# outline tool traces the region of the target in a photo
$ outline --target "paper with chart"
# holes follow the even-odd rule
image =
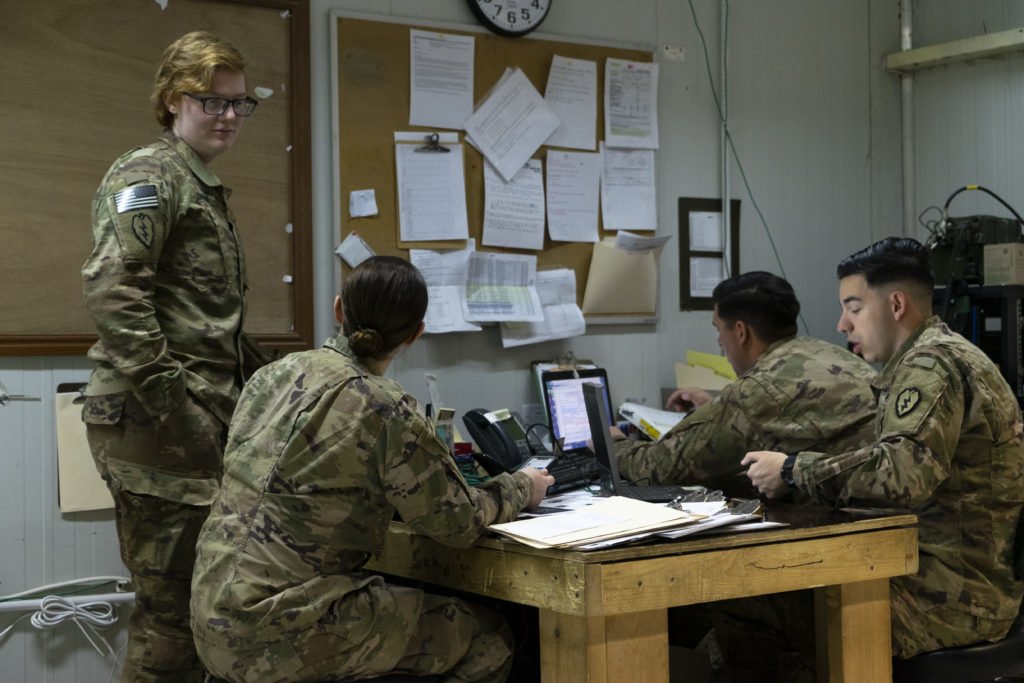
[[[474,54],[474,37],[458,35],[410,29],[410,125],[459,129],[473,110]]]
[[[601,164],[601,154],[595,153],[549,150],[547,154],[547,211],[549,236],[555,241],[598,242],[599,207]]]
[[[396,170],[398,191],[400,242],[412,242],[446,240],[463,240],[469,237],[468,228],[462,145],[457,143],[440,144],[449,152],[426,151],[426,145],[419,142],[409,143],[397,142],[409,134],[396,133]],[[441,143],[453,136],[457,139],[457,134],[442,134]],[[421,142],[425,135],[417,132],[416,136]]]
[[[481,329],[479,325],[466,321],[463,314],[463,303],[470,254],[475,250],[475,240],[469,239],[467,248],[458,250],[440,250],[410,249],[410,260],[422,273],[428,289],[428,307],[424,318],[425,332],[435,334],[466,331],[477,331]]]
[[[694,251],[709,251],[720,252],[724,251],[722,228],[722,212],[689,212],[689,250]]]
[[[533,154],[558,127],[559,119],[522,71],[518,67],[507,71],[464,124],[467,136],[506,181],[511,179]]]
[[[612,147],[656,149],[658,145],[657,97],[658,85],[658,63],[638,62],[610,58],[606,60],[604,97],[605,127],[605,144]]]
[[[493,246],[539,250],[543,248],[544,232],[545,201],[542,162],[531,158],[513,177],[510,182],[505,182],[489,162],[484,161],[484,183],[485,189],[482,245]]]
[[[639,150],[613,149],[601,144],[603,166],[601,182],[601,206],[604,228],[608,230],[657,230],[657,215],[655,181],[655,163],[653,150]]]
[[[594,61],[573,59],[554,54],[549,72],[544,98],[560,120],[560,125],[544,144],[550,146],[565,147],[595,151],[597,108],[597,65]]]
[[[575,337],[585,334],[586,326],[583,314],[577,303],[575,271],[566,268],[538,271],[536,287],[545,318],[538,323],[501,323],[502,347],[507,348],[556,339]]]
[[[473,252],[470,256],[463,312],[466,320],[477,322],[500,322],[505,321],[538,322],[543,320],[543,312],[536,288],[536,256],[481,252]]]

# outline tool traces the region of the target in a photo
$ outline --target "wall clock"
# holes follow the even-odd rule
[[[548,13],[553,0],[467,0],[470,8],[480,23],[495,33],[503,36],[514,37],[522,36],[532,31],[542,23]]]

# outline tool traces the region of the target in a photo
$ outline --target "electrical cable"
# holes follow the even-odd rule
[[[97,576],[70,580],[45,585],[0,597],[0,602],[8,601],[27,597],[38,594],[44,595],[49,594],[58,589],[74,586],[83,586],[87,589],[104,585],[108,583],[115,583],[127,586],[131,582],[130,578],[122,576]],[[74,593],[75,591],[63,593],[65,594]]]
[[[694,5],[692,0],[688,0],[689,5],[694,22],[702,47],[709,84],[726,140],[741,176],[745,188],[764,229],[770,245],[779,267],[781,276],[788,280],[782,261],[766,219],[753,193],[743,165],[728,127],[717,92],[715,88],[712,74],[710,70],[710,59],[708,54],[706,40],[698,19]],[[802,312],[798,314],[798,318],[805,330],[809,335],[809,329]],[[728,0],[725,4],[728,13]]]

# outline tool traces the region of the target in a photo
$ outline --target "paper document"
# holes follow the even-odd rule
[[[597,242],[599,238],[599,207],[601,164],[601,155],[597,153],[575,152],[564,152],[549,149],[547,153],[547,214],[549,235],[553,241]]]
[[[669,235],[654,237],[645,237],[625,231],[619,231],[616,235],[615,244],[616,248],[631,252],[642,252],[649,251],[653,249],[659,249],[673,237]]]
[[[546,141],[546,145],[595,151],[597,108],[597,65],[594,61],[574,59],[554,55],[550,66],[544,99],[559,118],[561,124]]]
[[[475,250],[475,240],[469,239],[467,248],[459,250],[438,250],[410,249],[410,260],[422,273],[428,289],[428,307],[424,318],[425,332],[433,334],[466,331],[479,331],[481,326],[466,321],[463,312],[465,289],[470,254]]]
[[[484,161],[484,181],[485,189],[482,245],[493,246],[540,250],[544,243],[545,203],[542,161],[530,158],[508,183],[504,181],[489,162]]]
[[[367,259],[376,255],[370,247],[357,233],[353,231],[343,240],[335,250],[335,252],[349,267],[354,268]]]
[[[109,509],[115,508],[113,499],[95,466],[87,440],[85,424],[82,420],[82,405],[80,392],[57,392],[55,400],[58,467],[58,501],[60,512],[65,513]]]
[[[647,313],[652,314],[656,311],[657,297],[657,259],[655,251],[631,252],[616,248],[612,241],[605,240],[595,244],[582,307],[584,314],[628,314]]]
[[[601,181],[601,206],[604,228],[608,230],[657,230],[657,218],[654,150],[632,150],[612,149],[601,143],[603,169]]]
[[[474,37],[410,29],[410,125],[456,129],[461,129],[464,121],[471,115],[473,106],[474,61]]]
[[[395,146],[400,230],[400,241],[407,242],[468,239],[468,228],[462,145],[456,144],[441,144],[449,152],[425,151],[425,145],[421,143],[400,143]],[[445,134],[440,141],[444,143],[448,135],[457,138],[457,134]],[[396,132],[396,141],[404,136]],[[416,134],[421,142],[424,134]]]
[[[690,272],[690,281],[689,285],[691,297],[712,297],[714,288],[724,280],[724,260],[719,257],[705,257],[691,256],[689,260]]]
[[[357,190],[350,192],[349,207],[349,211],[350,217],[362,217],[378,215],[378,207],[376,201],[374,189],[367,189],[365,190]]]
[[[663,410],[631,402],[625,402],[618,409],[620,414],[649,437],[654,440],[659,440],[686,417],[688,413]]]
[[[658,85],[658,63],[634,62],[610,58],[606,60],[605,75],[604,106],[605,118],[605,143],[612,147],[622,147],[656,149],[658,145],[657,97]]]
[[[477,109],[465,122],[465,129],[472,142],[505,180],[510,180],[558,126],[560,120],[518,67],[507,71]]]
[[[675,366],[676,388],[685,388],[694,387],[711,391],[719,391],[729,384],[731,380],[717,374],[709,368],[701,366],[693,366],[677,362]]]
[[[666,506],[617,496],[612,496],[581,509],[546,515],[539,517],[492,525],[489,529],[536,548],[575,547],[604,540],[685,525],[701,519],[699,515],[674,509]]]
[[[557,339],[582,336],[586,330],[585,320],[577,301],[575,271],[563,268],[537,272],[536,287],[541,302],[544,318],[541,322],[531,323],[501,323],[502,345],[506,348]]]
[[[689,250],[694,251],[712,251],[721,252],[725,249],[722,231],[722,214],[718,212],[690,212],[689,217]]]
[[[689,365],[696,366],[702,366],[710,369],[715,373],[720,376],[730,380],[735,380],[737,376],[734,369],[725,356],[721,355],[691,350],[687,350],[686,355],[686,360]]]
[[[477,322],[499,322],[503,321],[536,322],[543,320],[543,312],[536,288],[536,256],[473,252],[470,256],[463,309],[465,320]]]

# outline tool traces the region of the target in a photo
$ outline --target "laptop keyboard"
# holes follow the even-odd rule
[[[632,498],[648,502],[668,502],[688,492],[683,487],[674,485],[662,485],[640,486],[622,485],[625,495]]]
[[[600,471],[594,457],[587,452],[570,451],[559,455],[548,466],[548,473],[555,478],[555,484],[548,489],[549,495],[564,491],[582,487],[599,477]]]

